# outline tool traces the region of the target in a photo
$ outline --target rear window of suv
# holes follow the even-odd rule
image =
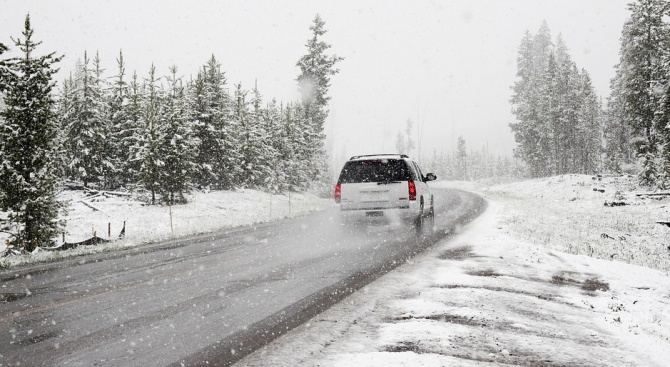
[[[411,180],[411,175],[406,163],[402,160],[394,159],[385,159],[383,160],[368,160],[350,161],[346,162],[341,172],[339,182],[342,183],[386,182],[397,181],[407,181]]]

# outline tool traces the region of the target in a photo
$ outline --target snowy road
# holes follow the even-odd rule
[[[70,365],[81,366],[176,365],[229,364],[320,312],[435,242],[436,238],[418,243],[412,233],[396,226],[374,226],[348,231],[338,225],[335,211],[331,210],[303,217],[217,235],[201,236],[187,240],[142,247],[119,254],[105,254],[65,261],[60,263],[19,268],[1,273],[0,334],[0,365]],[[460,222],[476,215],[484,202],[478,197],[461,191],[441,190],[436,193],[438,237],[442,236]]]

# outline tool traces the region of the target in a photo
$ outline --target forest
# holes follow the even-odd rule
[[[330,45],[323,41],[325,23],[318,14],[309,28],[312,34],[305,44],[307,51],[295,63],[300,71],[295,80],[302,99],[288,102],[264,102],[257,86],[248,91],[240,84],[230,86],[220,64],[213,54],[187,81],[173,65],[164,76],[152,66],[147,76],[126,72],[123,53],[119,52],[116,71],[107,75],[97,54],[91,58],[87,52],[58,90],[53,78],[62,57],[53,53],[34,58],[39,43],[31,38],[34,31],[27,15],[21,38],[12,39],[23,56],[1,59],[0,64],[0,91],[3,103],[0,107],[0,215],[0,231],[11,234],[11,244],[19,244],[29,250],[53,240],[63,226],[58,216],[65,206],[55,198],[61,187],[79,187],[87,189],[128,191],[152,204],[177,204],[186,202],[184,194],[194,190],[229,190],[237,188],[252,188],[275,193],[308,189],[330,193],[331,180],[325,150],[323,125],[328,115],[330,77],[338,72],[334,65],[343,58],[327,54]],[[0,53],[7,52],[8,46],[0,43]]]
[[[118,54],[115,71],[104,70],[97,53],[84,52],[69,78],[59,84],[53,79],[62,56],[55,53],[37,56],[40,42],[32,39],[33,28],[27,15],[22,37],[11,38],[13,44],[0,44],[0,231],[10,234],[13,243],[28,243],[30,248],[50,241],[62,226],[58,214],[64,208],[55,195],[65,185],[92,189],[129,191],[151,204],[176,204],[185,202],[185,194],[192,190],[229,190],[237,188],[252,188],[274,193],[309,189],[329,196],[333,179],[325,146],[324,124],[328,115],[330,78],[338,73],[336,65],[343,58],[328,53],[330,45],[324,41],[325,23],[317,14],[309,28],[311,33],[304,56],[296,55],[299,72],[295,81],[302,98],[297,101],[265,100],[258,86],[230,85],[221,64],[213,54],[198,70],[181,70],[175,65],[163,71],[151,67],[147,76],[127,71],[122,50]],[[639,0],[629,5],[630,17],[622,26],[619,63],[615,65],[609,97],[605,100],[596,93],[587,70],[578,68],[560,34],[554,38],[545,22],[535,34],[527,31],[520,41],[517,59],[517,72],[509,101],[515,120],[508,124],[517,144],[512,157],[494,156],[485,146],[478,150],[468,149],[462,136],[454,152],[435,151],[418,159],[443,179],[472,180],[495,176],[531,178],[568,174],[636,174],[640,185],[654,189],[670,188],[670,51],[669,2],[662,0]],[[401,145],[399,132],[398,151],[410,149],[411,133]],[[10,48],[21,56],[5,57]]]
[[[510,126],[518,145],[514,155],[527,166],[525,177],[542,177],[571,173],[593,174],[597,173],[637,175],[640,186],[655,189],[670,189],[670,86],[668,82],[670,73],[670,3],[664,0],[640,0],[627,5],[631,15],[622,27],[619,63],[614,66],[616,75],[612,78],[610,94],[604,103],[595,93],[588,72],[577,67],[560,35],[553,41],[547,23],[543,24],[536,34],[526,33],[519,48],[517,63],[517,77],[510,102],[516,119]]]

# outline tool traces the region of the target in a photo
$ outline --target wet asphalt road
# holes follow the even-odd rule
[[[400,224],[341,225],[337,210],[333,209],[297,218],[215,234],[143,246],[117,253],[96,255],[53,263],[0,271],[0,366],[110,366],[229,365],[341,300],[349,294],[396,267],[450,233],[454,227],[475,218],[485,207],[485,201],[473,194],[455,190],[435,190],[436,213],[434,234],[420,237]]]

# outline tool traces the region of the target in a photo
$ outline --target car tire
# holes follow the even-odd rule
[[[424,225],[424,208],[423,197],[421,200],[419,213],[417,217],[413,220],[412,227],[416,230],[416,234],[420,236],[422,233]]]
[[[426,237],[430,236],[434,233],[435,219],[434,208],[433,210],[432,206],[428,214],[424,220],[423,227],[423,236]]]
[[[417,234],[421,234],[425,225],[424,220],[425,219],[423,214],[419,214],[414,220],[413,226],[417,233]]]

